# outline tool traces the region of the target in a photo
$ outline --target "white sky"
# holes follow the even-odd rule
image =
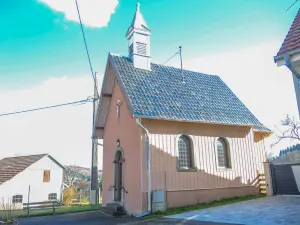
[[[210,55],[194,55],[193,57],[185,56],[183,67],[201,72],[219,75],[251,111],[257,116],[259,120],[271,129],[275,130],[274,125],[280,125],[280,121],[288,114],[296,117],[297,113],[296,102],[291,74],[285,66],[278,68],[272,59],[283,40],[279,40],[241,49],[235,49],[230,52],[219,53]],[[89,167],[91,160],[91,138],[92,103],[79,106],[70,106],[38,112],[28,113],[12,116],[0,117],[0,158],[10,156],[32,154],[49,153],[63,164],[75,164]],[[58,78],[51,78],[36,86],[29,89],[17,90],[6,92],[0,92],[0,101],[2,106],[1,113],[73,101],[93,95],[93,87],[91,75],[87,74],[81,77],[74,77],[70,76]],[[107,26],[111,15],[118,4],[117,0],[106,1],[92,0],[88,1],[78,0],[81,6],[85,24],[94,27],[100,27]],[[41,0],[58,11],[64,11],[68,19],[76,21],[74,10],[64,6],[70,0]],[[103,17],[94,17],[97,12],[93,11],[87,13],[85,9],[90,2],[103,5],[94,9],[99,8],[107,7]],[[282,143],[271,149],[269,149],[270,144],[275,141],[274,137],[267,139],[267,150],[277,154],[279,150],[291,144],[289,141]],[[99,168],[102,168],[102,148],[99,148]],[[85,17],[90,14],[90,18]]]

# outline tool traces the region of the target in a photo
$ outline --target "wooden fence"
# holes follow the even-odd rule
[[[266,183],[265,174],[260,172],[258,169],[257,173],[258,171],[258,182],[259,190],[261,194],[267,194],[266,189]]]

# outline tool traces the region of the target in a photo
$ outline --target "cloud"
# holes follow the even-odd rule
[[[59,161],[64,164],[73,164],[89,166],[91,161],[91,146],[92,118],[92,103],[88,103],[84,105],[69,106],[15,115],[0,117],[0,134],[1,138],[0,147],[0,158],[12,156],[16,154],[24,155],[31,154],[49,153]],[[49,79],[41,84],[29,89],[11,91],[7,92],[0,92],[0,101],[2,106],[0,112],[1,113],[16,111],[50,105],[75,101],[85,98],[93,94],[93,87],[92,80],[88,74],[87,76],[74,78],[66,77]],[[102,166],[102,160],[99,159],[99,165]],[[100,155],[103,149],[99,149]]]
[[[80,11],[81,18],[84,25],[91,27],[99,28],[107,26],[110,20],[111,15],[114,13],[116,8],[118,4],[118,0],[78,0],[78,3]],[[44,3],[56,11],[64,13],[67,20],[79,22],[75,1],[73,0],[38,0]]]
[[[278,131],[275,126],[280,127],[280,122],[288,113],[298,119],[298,115],[297,106],[292,77],[290,71],[285,67],[277,67],[272,59],[281,43],[274,41],[275,42],[264,43],[254,46],[250,46],[246,48],[233,50],[230,52],[225,52],[195,57],[196,58],[184,58],[184,64],[185,68],[203,72],[204,73],[219,75],[224,81],[261,122],[274,131]],[[294,143],[290,141],[285,141],[270,149],[270,144],[275,142],[275,135],[265,140],[268,151],[276,153],[281,149]]]

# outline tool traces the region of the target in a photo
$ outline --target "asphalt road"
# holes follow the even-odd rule
[[[145,221],[141,221],[134,218],[128,218],[124,217],[120,218],[116,218],[105,215],[98,211],[94,211],[92,212],[75,213],[69,214],[52,216],[40,217],[38,218],[22,219],[19,221],[19,225],[139,225],[137,224],[146,225],[171,225],[169,224],[176,225],[229,225],[231,224],[205,222],[170,219],[157,219]]]
[[[68,214],[52,216],[39,217],[37,218],[33,217],[29,219],[22,219],[19,221],[19,225],[107,225],[113,225],[122,224],[136,220],[133,218],[116,218],[108,216],[103,214],[99,211],[93,211],[91,212],[85,212]]]

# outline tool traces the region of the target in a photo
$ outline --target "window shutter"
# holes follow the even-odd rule
[[[46,170],[44,171],[43,182],[50,182],[50,170]]]

